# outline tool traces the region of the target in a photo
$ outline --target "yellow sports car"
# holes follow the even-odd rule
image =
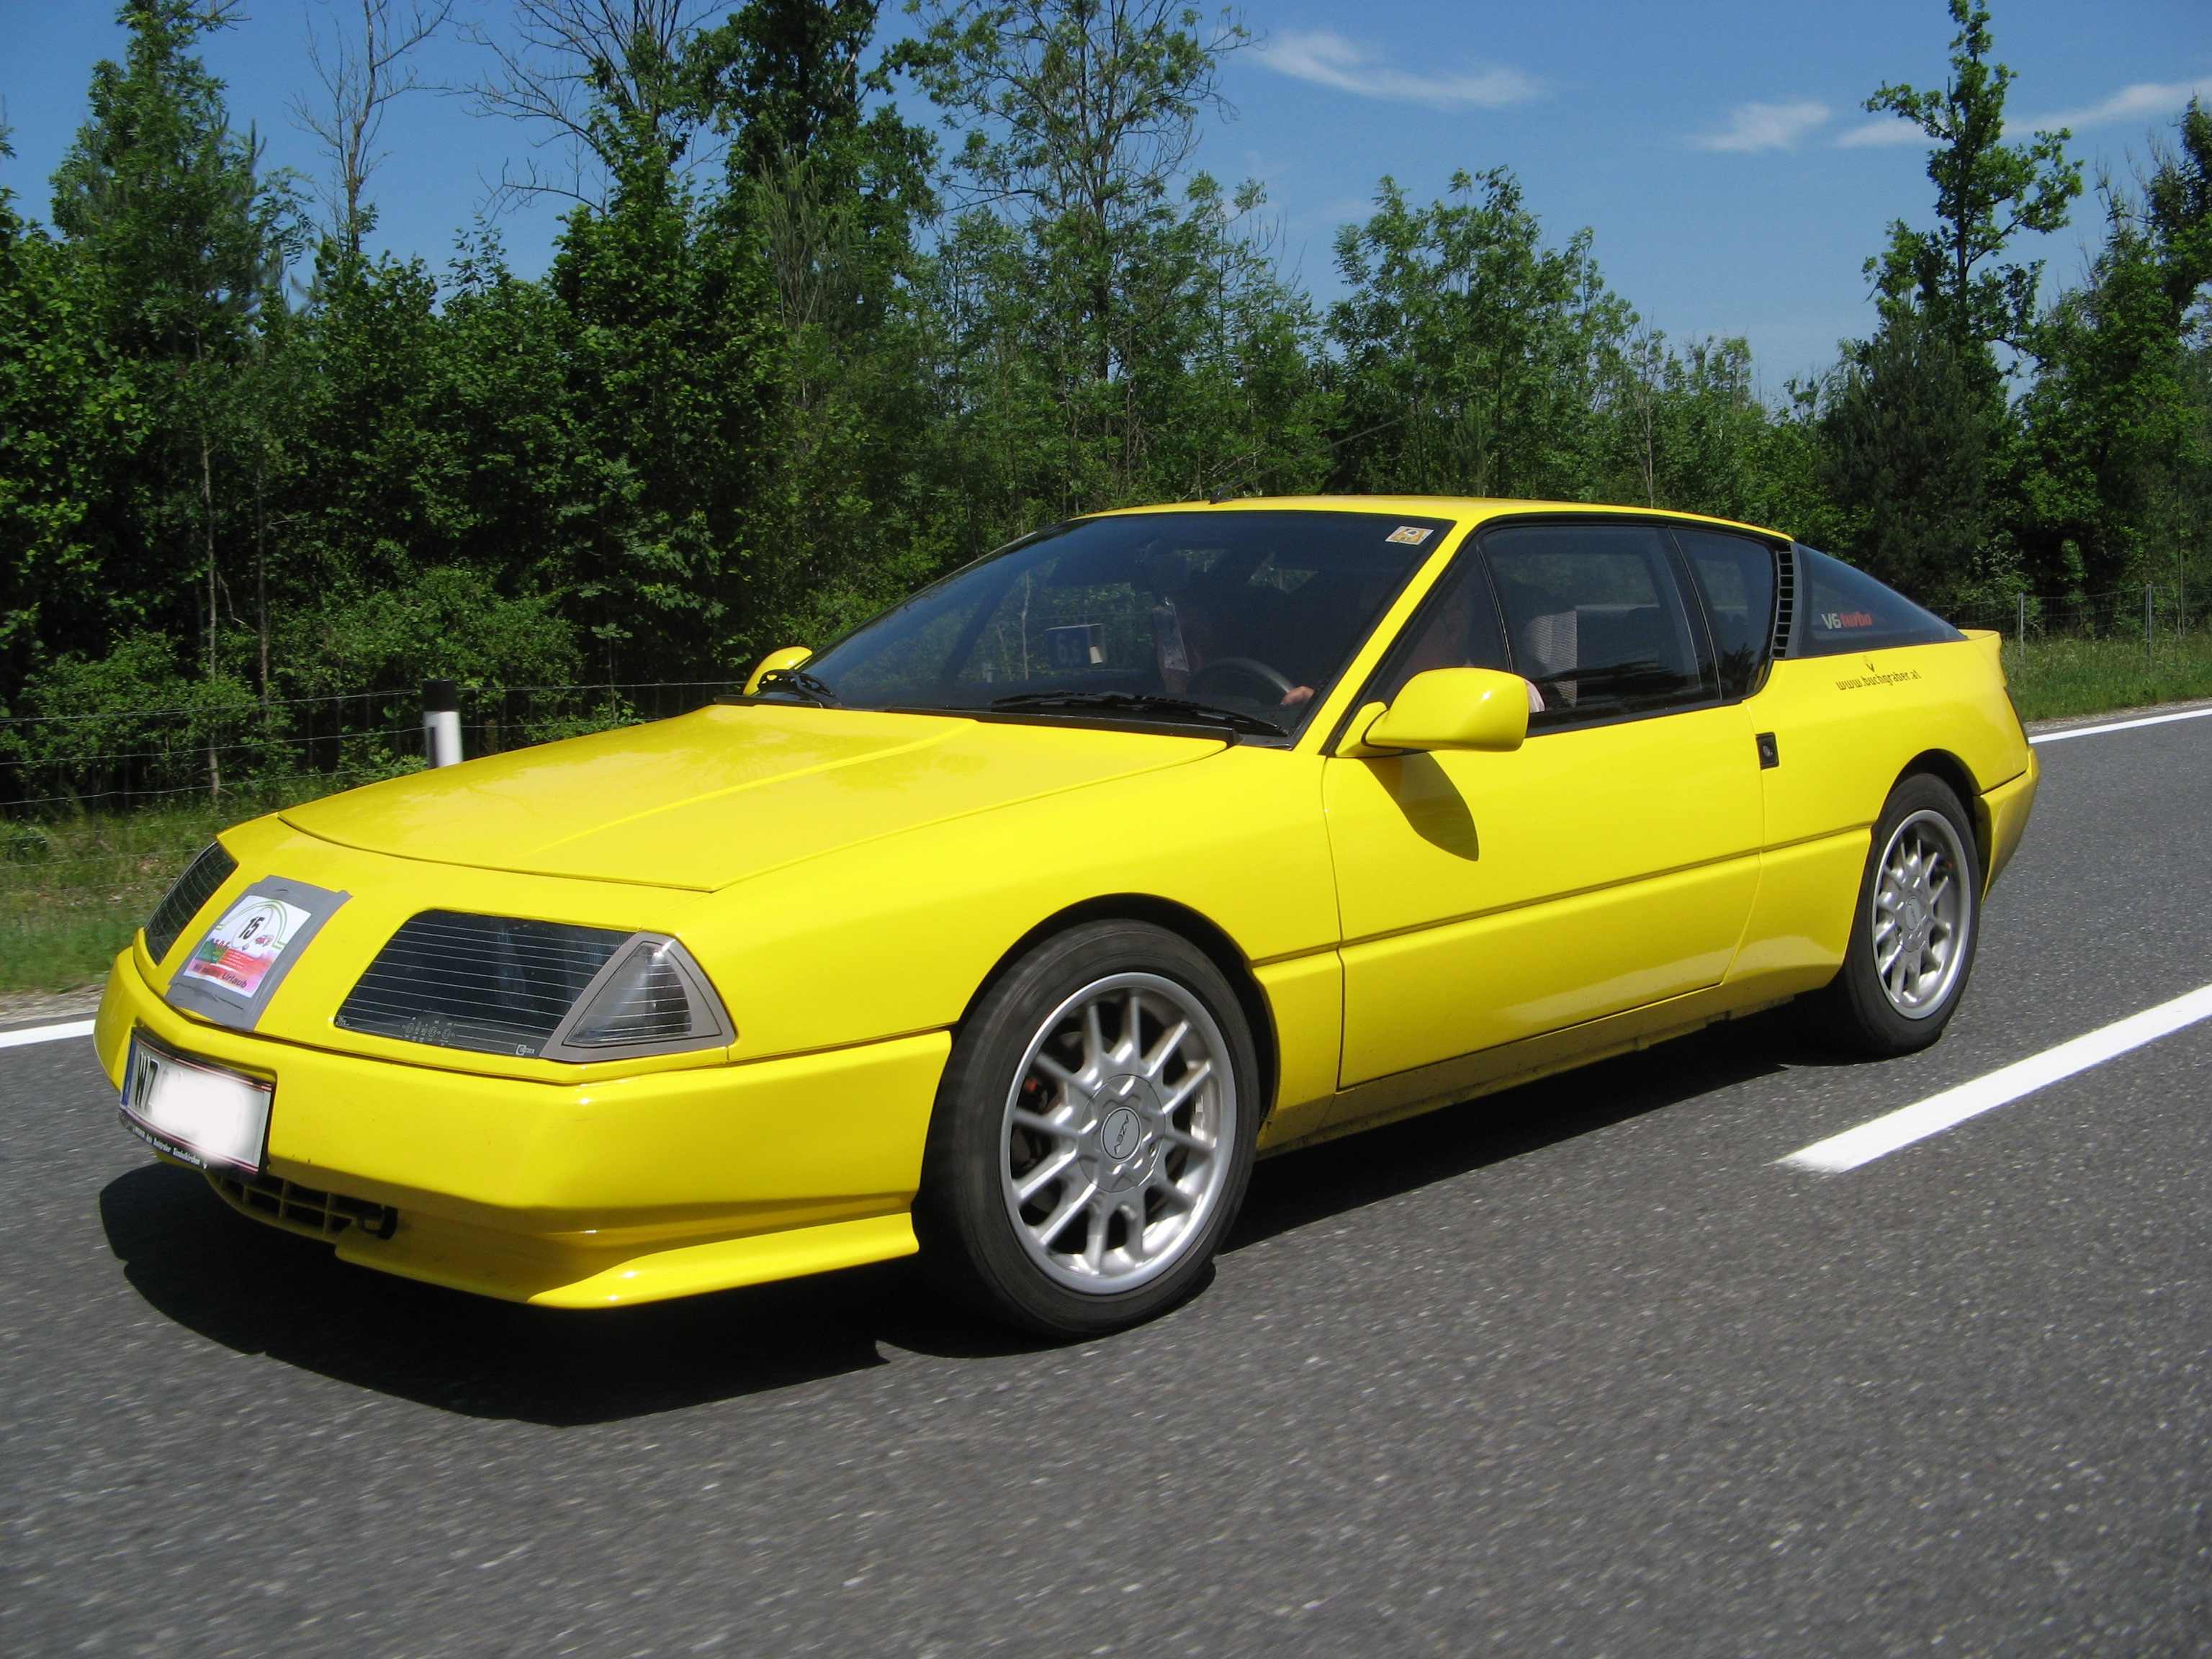
[[[240,824],[198,857],[112,969],[96,1034],[126,1125],[249,1216],[331,1242],[343,1259],[446,1285],[566,1308],[639,1303],[913,1253],[1002,1316],[1048,1333],[1095,1332],[1152,1316],[1194,1286],[1236,1216],[1255,1156],[1439,1106],[1810,993],[1835,1039],[1883,1054],[1933,1042],[1965,992],[1984,896],[2023,832],[2038,774],[1989,635],[1965,635],[1848,566],[1758,528],[1641,510],[1427,498],[1243,501],[1100,514],[1053,526],[964,568],[817,653],[778,652],[742,695],[686,716],[395,779]]]

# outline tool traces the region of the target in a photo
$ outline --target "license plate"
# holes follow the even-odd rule
[[[274,1085],[173,1051],[135,1031],[131,1040],[119,1105],[125,1127],[167,1155],[197,1168],[221,1167],[258,1174],[262,1164]]]

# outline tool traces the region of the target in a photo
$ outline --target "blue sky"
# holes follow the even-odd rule
[[[1226,181],[1254,177],[1267,184],[1286,259],[1321,299],[1339,292],[1330,246],[1337,225],[1361,216],[1384,173],[1423,200],[1442,191],[1454,169],[1512,167],[1554,240],[1589,225],[1606,276],[1650,324],[1677,337],[1740,332],[1751,339],[1766,390],[1832,359],[1835,340],[1871,326],[1861,265],[1897,216],[1924,223],[1932,192],[1903,124],[1865,116],[1860,103],[1884,79],[1939,82],[1952,26],[1940,0],[1853,0],[1848,4],[1548,0],[1538,6],[1374,0],[1355,8],[1304,0],[1255,0],[1243,16],[1261,42],[1232,58],[1223,80],[1237,118],[1207,130],[1198,162]],[[2212,98],[2212,15],[2200,0],[1996,0],[1998,55],[2019,73],[2008,107],[2021,120],[2063,120],[2088,169],[2128,170],[2197,87]],[[507,164],[532,153],[524,130],[471,113],[463,100],[422,94],[398,105],[384,136],[388,155],[374,186],[383,245],[441,266]],[[92,63],[122,48],[106,0],[0,0],[0,100],[18,155],[0,173],[26,209],[44,216],[49,177],[82,119]],[[314,85],[305,51],[309,27],[336,21],[328,0],[249,0],[250,20],[209,43],[208,60],[229,83],[234,119],[258,126],[272,162],[319,170],[312,143],[292,125],[287,102]],[[550,204],[507,212],[500,226],[518,270],[542,270],[557,227]],[[2053,279],[2072,281],[2098,236],[2092,204],[2041,249]],[[422,55],[425,78],[459,82],[473,73],[475,52],[448,38]],[[501,0],[462,0],[460,9],[496,32],[505,22]]]

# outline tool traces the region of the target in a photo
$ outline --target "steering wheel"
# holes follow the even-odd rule
[[[1187,690],[1194,693],[1200,692],[1210,678],[1218,675],[1242,675],[1259,681],[1272,689],[1273,699],[1287,696],[1296,689],[1294,682],[1279,670],[1256,659],[1245,656],[1229,656],[1209,661],[1190,678]]]

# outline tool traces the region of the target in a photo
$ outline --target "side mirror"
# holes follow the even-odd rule
[[[1433,670],[1413,676],[1358,737],[1361,750],[1513,750],[1522,746],[1528,731],[1528,684],[1517,675],[1498,670],[1464,667]]]
[[[805,662],[811,655],[811,647],[790,647],[778,649],[763,657],[744,685],[744,695],[755,695],[763,677],[770,672],[794,667]]]

